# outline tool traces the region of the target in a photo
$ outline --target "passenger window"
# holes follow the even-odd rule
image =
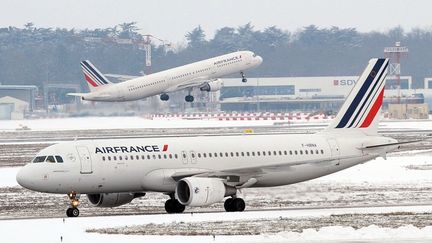
[[[113,156],[113,160],[117,160],[117,157],[115,156]]]
[[[263,156],[266,156],[266,152],[264,150],[262,153]]]
[[[191,153],[191,157],[194,158],[195,158],[195,154],[193,153]]]
[[[206,158],[206,153],[203,153],[203,157]]]
[[[159,153],[158,158],[161,159],[161,155]]]
[[[172,154],[169,154],[169,158],[172,159],[173,158]]]
[[[221,156],[219,157],[223,157],[223,153],[221,151],[219,155]]]
[[[298,153],[297,150],[294,151],[295,155],[299,154]]]
[[[130,155],[130,160],[134,160],[134,156],[132,155]]]
[[[156,160],[156,156],[157,155],[153,154],[153,159]]]
[[[105,156],[102,156],[102,160],[105,161]]]
[[[56,159],[58,163],[63,163],[64,162],[61,156],[55,156]]]
[[[178,159],[178,155],[176,154],[173,156],[177,159]]]
[[[209,157],[211,158],[212,157],[212,153],[209,153]]]
[[[239,156],[239,152],[236,152],[236,156],[238,157]]]
[[[244,152],[241,152],[241,156],[244,156]]]
[[[287,155],[287,151],[284,151],[284,155]]]
[[[119,156],[119,160],[122,160],[122,156]]]
[[[107,157],[109,161],[111,161],[111,157],[109,156]]]
[[[260,152],[258,150],[257,155],[260,156]]]
[[[255,152],[252,152],[252,156],[255,156]]]
[[[316,152],[314,153],[319,154],[319,151],[317,150],[314,151]]]
[[[46,162],[52,163],[56,163],[55,162],[54,156],[48,156],[46,160]]]
[[[321,154],[324,154],[324,152],[325,151],[321,150]]]
[[[186,154],[181,155],[184,157],[182,158],[186,158]]]
[[[139,155],[136,155],[136,160],[139,160]]]
[[[167,159],[167,155],[165,154],[163,155],[164,159]]]
[[[145,156],[143,154],[141,157],[142,160],[145,160]]]
[[[216,153],[214,153],[214,157],[217,157],[219,155]]]
[[[305,154],[308,154],[308,152],[309,151],[305,150]]]
[[[234,153],[233,152],[230,153],[232,158],[233,156],[234,158]]]
[[[201,154],[199,153],[197,154],[199,158],[201,158]]]
[[[289,153],[291,156],[293,154],[291,150],[290,149]]]
[[[278,155],[277,154],[277,152],[275,151],[273,151],[274,156]]]
[[[282,155],[282,153],[283,152],[279,151],[279,155]]]
[[[310,154],[313,154],[313,150],[310,150]]]
[[[225,154],[225,157],[228,157],[229,156],[227,151]]]
[[[245,153],[247,154],[245,155],[250,156],[250,153],[248,152]]]
[[[303,151],[301,150],[299,151],[302,156],[303,152]]]

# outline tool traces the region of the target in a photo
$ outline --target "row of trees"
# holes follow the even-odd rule
[[[285,31],[273,25],[262,30],[257,30],[249,23],[238,27],[225,27],[218,29],[212,38],[207,38],[205,31],[199,25],[185,35],[187,42],[184,46],[179,46],[174,50],[167,50],[162,46],[155,46],[153,53],[153,72],[237,50],[251,50],[264,57],[264,63],[258,68],[249,72],[248,76],[301,76],[346,75],[358,74],[369,58],[383,56],[383,47],[392,46],[396,40],[409,47],[410,53],[408,58],[404,59],[401,73],[412,75],[420,87],[424,77],[432,76],[432,30],[416,28],[407,32],[398,26],[386,32],[359,32],[354,28],[340,28],[336,27],[322,28],[313,25],[307,26],[295,32]],[[57,82],[80,82],[82,78],[79,62],[88,58],[104,72],[137,75],[144,69],[145,50],[134,44],[121,44],[113,39],[128,39],[135,43],[145,38],[134,22],[103,29],[88,29],[82,30],[58,28],[37,28],[30,22],[22,28],[14,27],[0,28],[0,82],[6,84],[35,84],[40,86],[44,81]]]

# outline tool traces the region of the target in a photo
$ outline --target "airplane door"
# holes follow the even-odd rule
[[[188,163],[188,159],[187,152],[186,151],[182,151],[181,154],[181,156],[183,164],[187,164]]]
[[[339,165],[339,161],[340,153],[339,147],[337,141],[334,139],[329,139],[327,140],[330,148],[332,157],[335,157],[336,161],[336,165]]]
[[[79,156],[81,165],[80,172],[82,174],[89,174],[93,172],[92,169],[92,162],[88,148],[84,146],[77,146],[76,148]]]
[[[197,162],[196,153],[194,151],[190,151],[190,155],[191,161],[192,164],[196,164]]]

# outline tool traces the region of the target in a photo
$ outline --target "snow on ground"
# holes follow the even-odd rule
[[[152,120],[141,117],[80,117],[78,118],[37,119],[29,120],[4,120],[0,121],[0,131],[14,131],[18,129],[27,128],[33,131],[73,130],[100,129],[120,129],[157,128],[182,128],[205,127],[234,127],[269,126],[276,123],[296,125],[325,126],[325,122],[317,120],[305,121],[307,120],[293,121],[274,121],[270,120],[254,121],[230,121],[208,120],[188,120],[172,119]],[[421,121],[411,120],[406,121],[404,120],[385,120],[379,125],[383,128],[390,128],[395,129],[399,128],[414,129],[432,129],[432,120],[419,120]]]
[[[118,216],[96,217],[66,218],[64,222],[58,218],[52,219],[6,220],[0,221],[0,229],[2,229],[2,242],[59,242],[62,236],[64,242],[117,242],[165,242],[174,240],[178,242],[213,242],[213,236],[188,236],[114,235],[91,233],[85,233],[87,229],[94,228],[115,227],[128,225],[129,226],[144,224],[158,224],[176,222],[201,222],[235,220],[239,223],[243,220],[265,219],[275,219],[283,217],[288,217],[299,220],[304,217],[319,217],[338,214],[353,213],[390,213],[395,211],[400,212],[430,212],[432,207],[419,206],[415,207],[391,207],[336,209],[309,209],[305,210],[263,211],[235,213],[209,213],[148,215],[140,216]],[[244,241],[269,242],[305,241],[340,240],[361,240],[380,239],[384,240],[397,239],[413,239],[432,240],[432,227],[428,226],[420,229],[412,226],[405,226],[394,229],[370,226],[356,230],[350,227],[329,226],[317,230],[307,229],[300,233],[290,232],[283,232],[276,234],[266,234],[254,236],[215,236],[215,242],[240,242]],[[25,234],[19,234],[22,230]]]
[[[240,213],[189,213],[178,215],[141,215],[67,218],[64,223],[61,218],[42,219],[0,220],[0,227],[2,234],[2,242],[60,242],[60,237],[63,237],[63,242],[78,242],[82,240],[93,243],[102,242],[157,242],[166,242],[171,241],[186,242],[285,242],[338,241],[342,242],[351,241],[373,242],[392,241],[396,240],[400,242],[415,240],[427,241],[432,240],[432,226],[421,228],[408,225],[397,228],[378,227],[373,225],[357,229],[351,227],[333,226],[324,227],[317,230],[313,229],[307,229],[300,232],[291,232],[287,231],[274,234],[264,234],[256,236],[226,236],[216,235],[214,239],[212,235],[200,236],[126,235],[115,235],[92,233],[86,233],[85,230],[148,224],[167,224],[179,222],[207,222],[236,220],[240,223],[245,220],[251,221],[259,219],[276,219],[282,217],[287,217],[299,220],[306,217],[326,217],[330,215],[347,214],[366,214],[399,212],[418,213],[432,213],[432,206],[412,206],[364,207],[351,208],[299,209],[260,211],[248,211]],[[308,182],[317,184],[330,182],[341,184],[403,184],[430,185],[432,181],[431,170],[415,169],[409,169],[430,164],[431,151],[422,151],[418,152],[406,152],[392,155],[386,160],[380,158],[364,164]],[[0,187],[16,186],[15,175],[19,168],[0,168]],[[24,235],[17,233],[24,231]]]

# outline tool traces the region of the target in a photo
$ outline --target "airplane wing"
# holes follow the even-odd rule
[[[171,87],[166,90],[166,92],[172,92],[181,90],[189,88],[197,87],[203,85],[206,81],[210,81],[212,80],[207,77],[200,77],[196,78],[180,84],[176,86]]]
[[[68,93],[65,95],[71,96],[75,96],[82,97],[86,95],[86,93]]]
[[[311,160],[268,165],[264,166],[248,167],[238,168],[227,170],[215,171],[211,171],[203,172],[202,170],[190,171],[192,170],[176,172],[170,176],[176,181],[186,177],[214,177],[223,178],[227,179],[227,183],[238,188],[243,188],[251,186],[257,182],[262,175],[272,172],[291,170],[296,166],[306,165],[319,166],[327,166],[331,163],[336,163],[335,158],[326,158],[328,159]],[[354,158],[352,157],[339,157],[338,160],[348,158]],[[251,181],[258,180],[252,183]]]

